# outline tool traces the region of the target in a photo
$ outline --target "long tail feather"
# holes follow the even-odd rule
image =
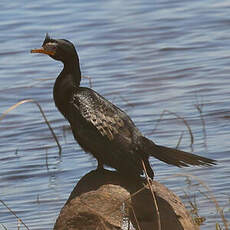
[[[206,166],[215,165],[216,161],[211,159],[200,156],[190,153],[175,149],[158,145],[155,144],[150,140],[144,137],[143,138],[143,144],[144,152],[149,155],[154,157],[161,161],[162,161],[168,164],[174,165],[180,167],[186,167],[192,165],[202,165]]]

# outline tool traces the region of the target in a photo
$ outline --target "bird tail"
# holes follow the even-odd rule
[[[217,164],[215,162],[217,161],[207,158],[203,157],[190,153],[175,149],[158,145],[157,145],[150,140],[144,137],[141,138],[143,138],[142,145],[145,153],[158,159],[159,160],[164,162],[168,164],[174,165],[180,167],[186,167],[192,165],[202,165],[207,166],[213,165]]]

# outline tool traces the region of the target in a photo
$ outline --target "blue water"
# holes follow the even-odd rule
[[[69,39],[75,44],[80,57],[81,67],[83,75],[91,77],[93,88],[127,112],[142,132],[159,144],[175,147],[182,132],[184,132],[180,148],[219,160],[219,165],[209,168],[199,168],[179,169],[151,159],[157,179],[183,198],[187,183],[184,177],[172,176],[181,172],[197,176],[208,184],[221,207],[225,207],[225,217],[230,220],[229,208],[230,186],[229,180],[230,174],[230,140],[230,97],[229,90],[230,76],[230,38],[230,2],[226,0],[180,1],[160,1],[156,2],[148,0],[118,1],[63,1],[58,0],[44,1],[31,1],[25,0],[14,2],[2,0],[0,6],[0,110],[1,114],[12,105],[24,99],[33,99],[40,103],[58,138],[63,149],[60,159],[57,146],[36,105],[29,103],[24,104],[9,113],[0,123],[0,198],[32,229],[51,229],[62,207],[78,180],[89,171],[96,167],[96,161],[90,156],[85,154],[76,143],[69,131],[63,131],[68,124],[56,109],[52,97],[52,88],[56,77],[61,70],[62,64],[54,61],[47,56],[30,54],[30,49],[40,47],[47,31],[52,37]],[[202,229],[214,229],[217,221],[221,223],[214,204],[200,194],[198,190],[206,191],[201,187],[195,189],[200,216],[207,217]],[[171,114],[166,114],[157,129],[153,132],[154,127],[162,112],[167,109],[185,118],[191,127],[194,137],[194,143],[191,149],[189,135],[186,126]],[[17,229],[17,221],[4,206],[0,204],[0,223],[10,229]],[[195,104],[203,105],[202,109],[205,122],[206,137],[204,133],[201,118]],[[82,86],[89,86],[89,79],[82,79]]]

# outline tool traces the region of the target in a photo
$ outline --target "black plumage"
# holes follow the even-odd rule
[[[54,87],[53,95],[56,106],[63,115],[69,121],[74,136],[81,147],[87,152],[91,153],[98,161],[98,168],[102,168],[105,165],[111,166],[124,175],[135,177],[139,177],[143,172],[141,160],[143,160],[146,166],[148,175],[153,178],[154,174],[149,162],[149,157],[152,156],[169,164],[174,165],[179,167],[193,165],[210,165],[215,164],[214,160],[171,148],[157,145],[153,142],[142,135],[138,129],[126,113],[120,109],[90,88],[80,87],[81,74],[78,55],[73,44],[65,39],[52,39],[47,35],[43,43],[42,48],[32,50],[33,53],[44,53],[55,59],[63,62],[64,68],[57,78]]]

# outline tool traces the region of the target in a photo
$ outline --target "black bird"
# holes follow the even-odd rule
[[[145,137],[141,133],[126,113],[107,100],[92,89],[84,87],[80,87],[81,73],[78,55],[73,44],[69,41],[64,39],[53,39],[47,34],[45,39],[41,48],[31,50],[32,53],[41,53],[46,54],[56,60],[63,62],[64,68],[57,78],[54,87],[53,94],[55,103],[58,109],[69,122],[74,136],[77,141],[84,151],[92,154],[98,160],[98,169],[102,169],[103,165],[107,165],[117,170],[123,175],[139,178],[143,172],[142,159],[145,164],[147,171],[149,177],[153,178],[154,174],[149,162],[149,157],[152,156],[168,164],[174,165],[179,167],[193,165],[210,165],[215,164],[214,160],[178,150],[158,145]]]

